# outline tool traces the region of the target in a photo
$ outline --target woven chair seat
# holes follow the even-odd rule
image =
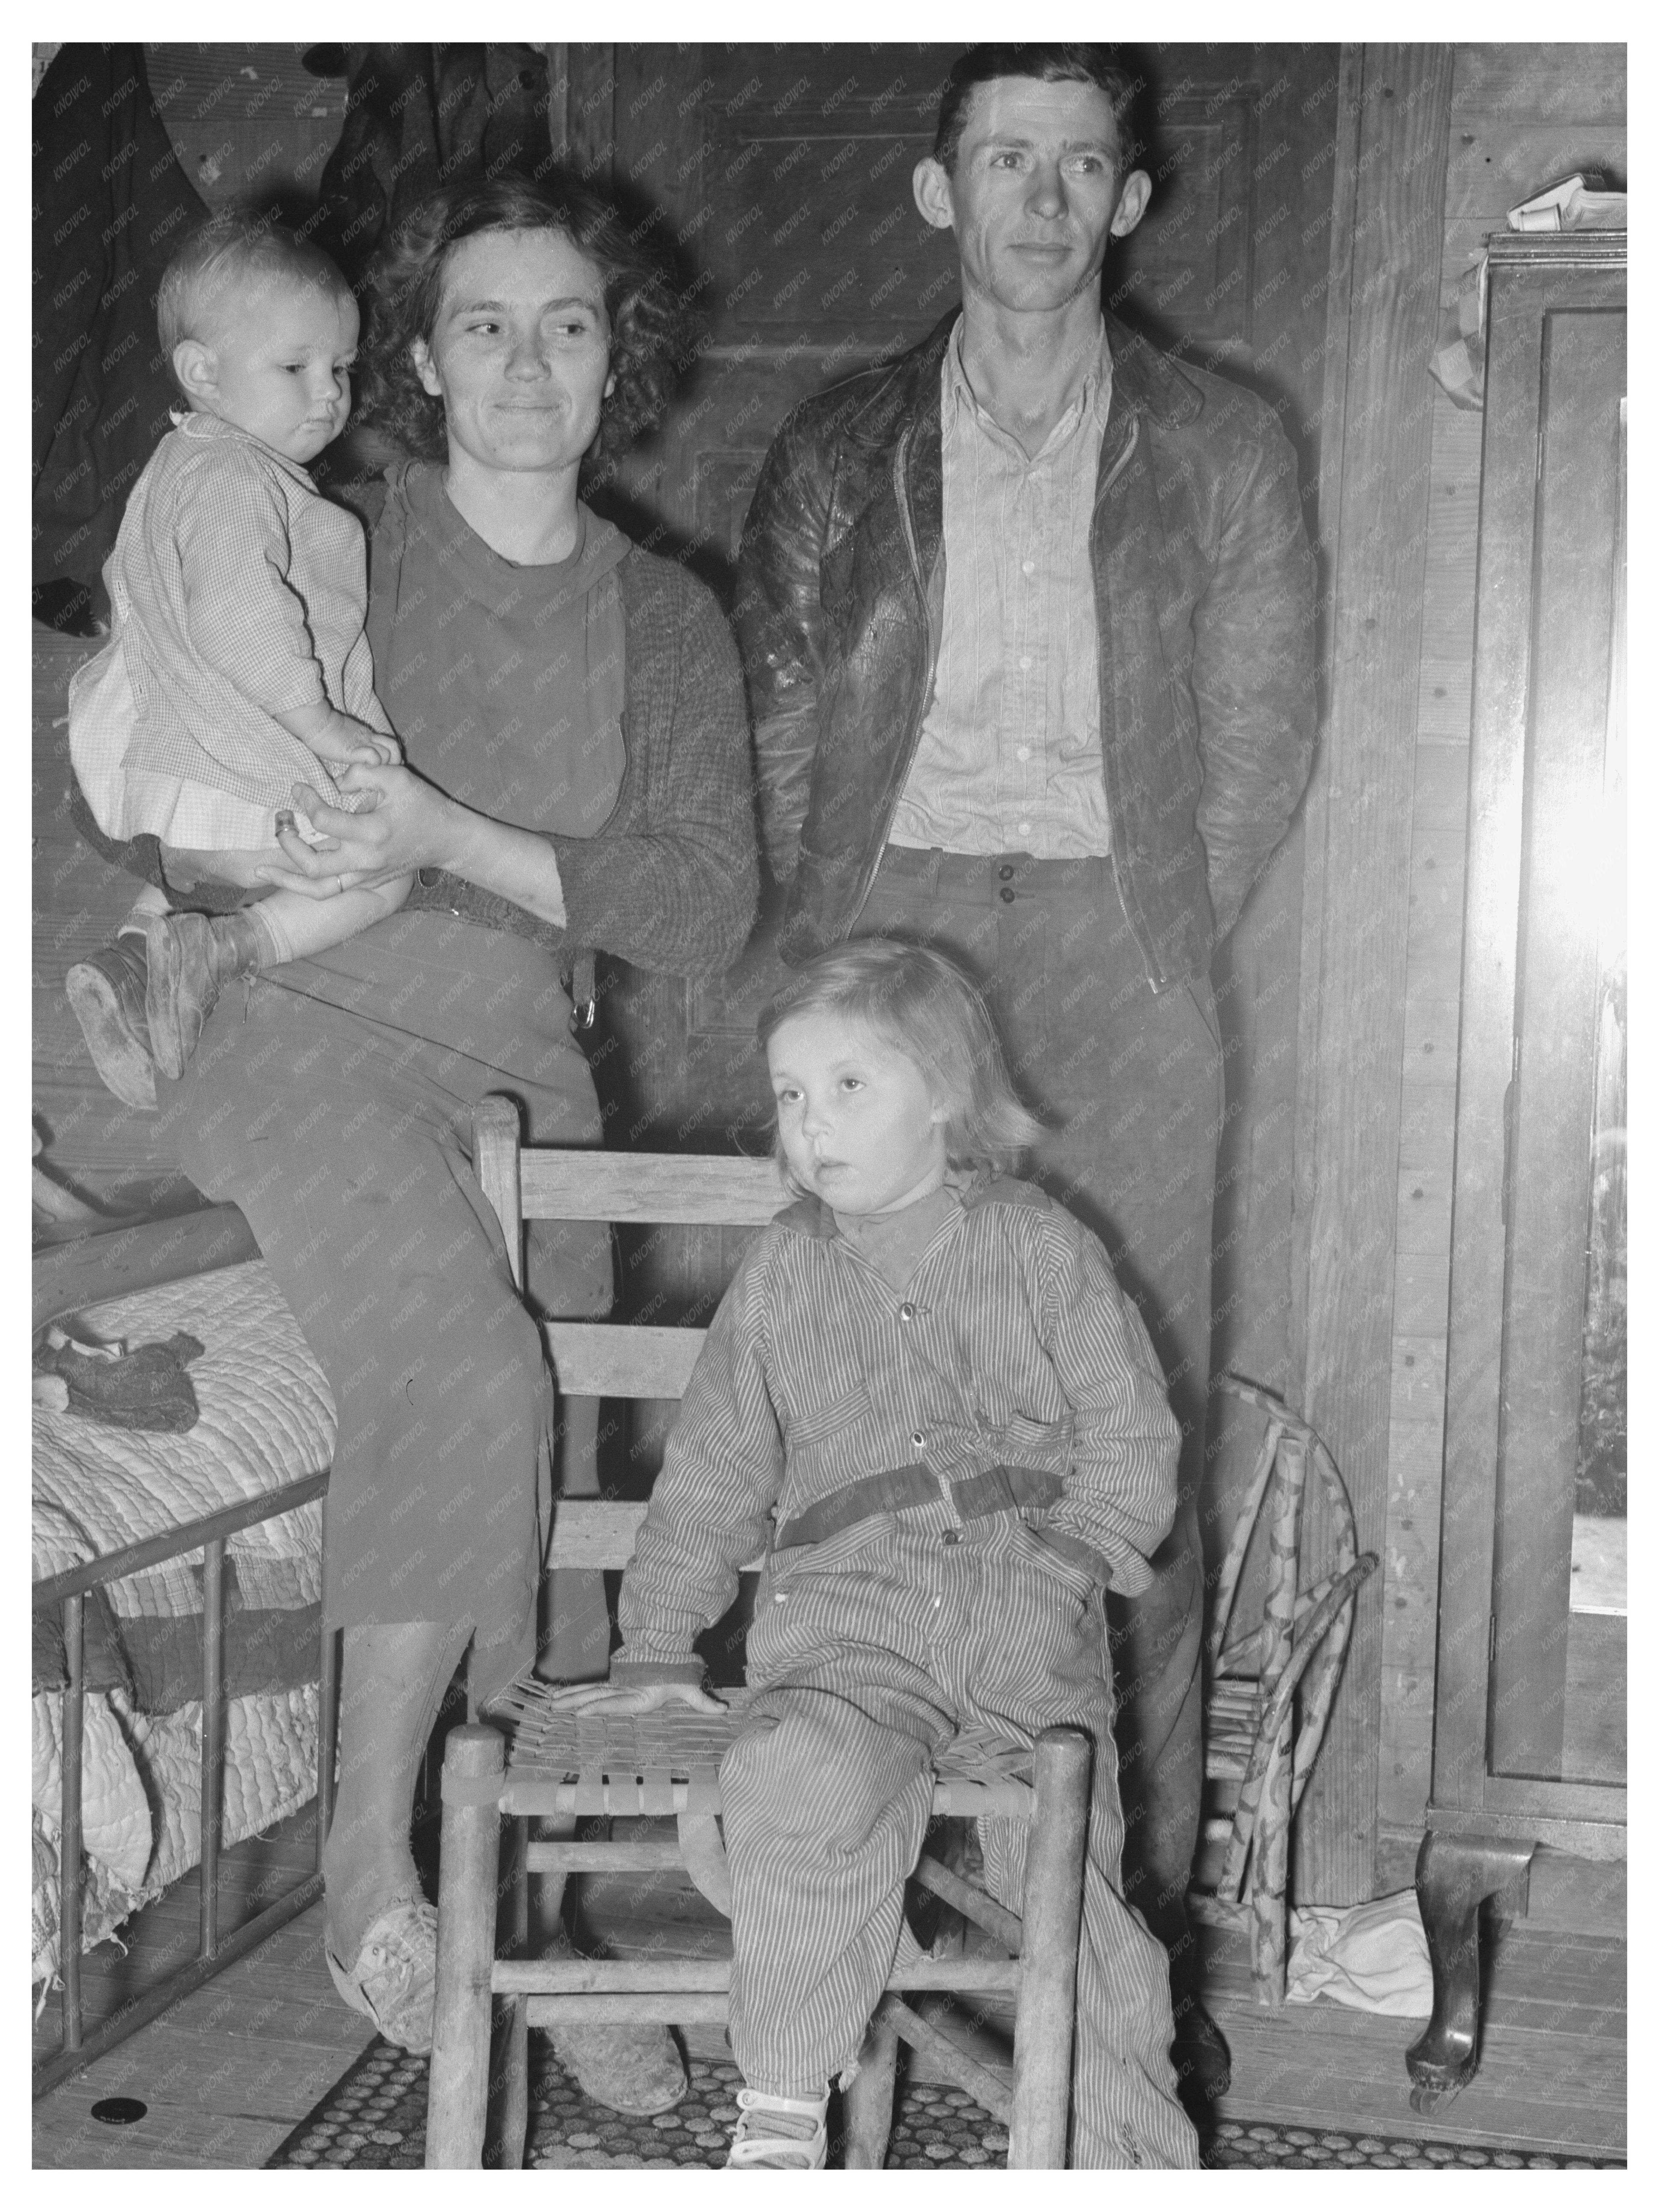
[[[508,1754],[501,1804],[508,1814],[653,1814],[720,1812],[719,1765],[738,1733],[753,1694],[744,1688],[720,1692],[727,1710],[718,1716],[676,1705],[639,1714],[599,1716],[578,1714],[556,1704],[553,1687],[533,1681],[514,1684],[494,1701],[486,1717],[508,1730]],[[965,1731],[945,1747],[936,1765],[933,1811],[937,1814],[1030,1819],[1031,1753],[1024,1747],[995,1742]]]

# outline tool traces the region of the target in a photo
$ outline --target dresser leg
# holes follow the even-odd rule
[[[1454,2098],[1478,2069],[1480,1982],[1480,1913],[1486,1898],[1523,1888],[1535,1844],[1513,1839],[1440,1832],[1431,1829],[1424,1837],[1416,1863],[1415,1887],[1433,1975],[1433,2008],[1429,2025],[1407,2053],[1413,2110],[1425,2115]]]

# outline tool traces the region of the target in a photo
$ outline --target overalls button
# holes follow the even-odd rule
[[[954,1546],[960,1543],[962,1535],[961,1529],[952,1527],[941,1531],[941,1544],[947,1546]]]
[[[911,1322],[915,1316],[915,1309],[913,1304],[908,1301],[902,1304],[899,1309],[899,1318],[905,1322]]]
[[[913,1445],[920,1450],[925,1444],[925,1433],[920,1430],[912,1432],[911,1440]]]

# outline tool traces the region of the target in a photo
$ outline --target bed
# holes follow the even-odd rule
[[[63,1980],[66,2051],[35,2076],[37,2094],[107,2045],[79,2038],[79,1956],[203,1857],[203,1781],[223,1819],[207,1822],[204,1916],[209,1956],[173,1978],[150,2010],[126,2012],[130,2028],[252,1945],[216,1939],[212,1875],[217,1850],[300,1808],[315,1794],[319,1770],[332,1778],[332,1700],[317,1688],[333,1651],[318,1640],[321,1497],[332,1451],[333,1410],[327,1387],[239,1212],[203,1205],[180,1178],[165,1115],[132,1113],[102,1090],[64,993],[67,967],[111,938],[135,887],[83,842],[71,816],[66,684],[99,641],[59,636],[35,623],[33,632],[33,1094],[37,1148],[33,1326],[72,1313],[77,1330],[136,1344],[191,1334],[205,1347],[187,1368],[201,1413],[184,1435],[132,1433],[38,1408],[33,1425],[33,1568],[36,1600],[33,1729],[31,1954],[36,1990]],[[58,1876],[65,1824],[65,1740],[79,1724],[79,1802],[69,1806],[83,1869],[79,1889],[61,1899]],[[210,1701],[210,1720],[222,1719],[222,1783],[213,1729],[202,1725],[210,1583],[222,1595],[222,1695]],[[67,1615],[78,1618],[82,1695],[68,1694]],[[109,1573],[93,1565],[137,1548],[136,1571]],[[302,1908],[304,1886],[271,1913]]]
[[[257,1832],[307,1802],[332,1765],[331,1667],[319,1637],[322,1496],[333,1443],[333,1405],[325,1380],[234,1210],[217,1207],[187,1220],[85,1237],[36,1263],[35,1320],[71,1310],[76,1337],[136,1346],[187,1335],[203,1347],[186,1367],[200,1413],[184,1434],[107,1426],[80,1412],[34,1408],[33,1468],[32,1961],[34,1983],[64,1979],[66,2051],[52,2066],[56,2079],[107,2045],[79,2038],[78,1954],[112,1936],[128,1915],[204,1860],[204,1793],[210,1805],[206,1858],[216,1875],[217,1849]],[[167,2002],[250,1946],[238,1936],[233,1948],[209,1943]],[[66,1834],[82,1860],[78,1895],[58,1893]],[[88,1302],[84,1285],[133,1283],[114,1297]],[[260,1919],[275,1923],[299,1905],[284,1899]],[[81,1791],[64,1793],[66,1769],[79,1769]],[[228,1252],[233,1264],[199,1266]]]

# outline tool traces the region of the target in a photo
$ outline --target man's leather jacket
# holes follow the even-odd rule
[[[1155,990],[1202,972],[1285,830],[1309,775],[1314,729],[1314,569],[1302,523],[1295,457],[1269,408],[1223,378],[1175,362],[1108,315],[1114,386],[1100,453],[1091,543],[1098,621],[1103,760],[1116,882]],[[803,403],[783,423],[767,456],[744,529],[738,622],[755,714],[763,837],[775,875],[790,883],[782,949],[795,961],[848,936],[868,894],[932,693],[943,604],[940,368],[955,309],[919,348]]]

